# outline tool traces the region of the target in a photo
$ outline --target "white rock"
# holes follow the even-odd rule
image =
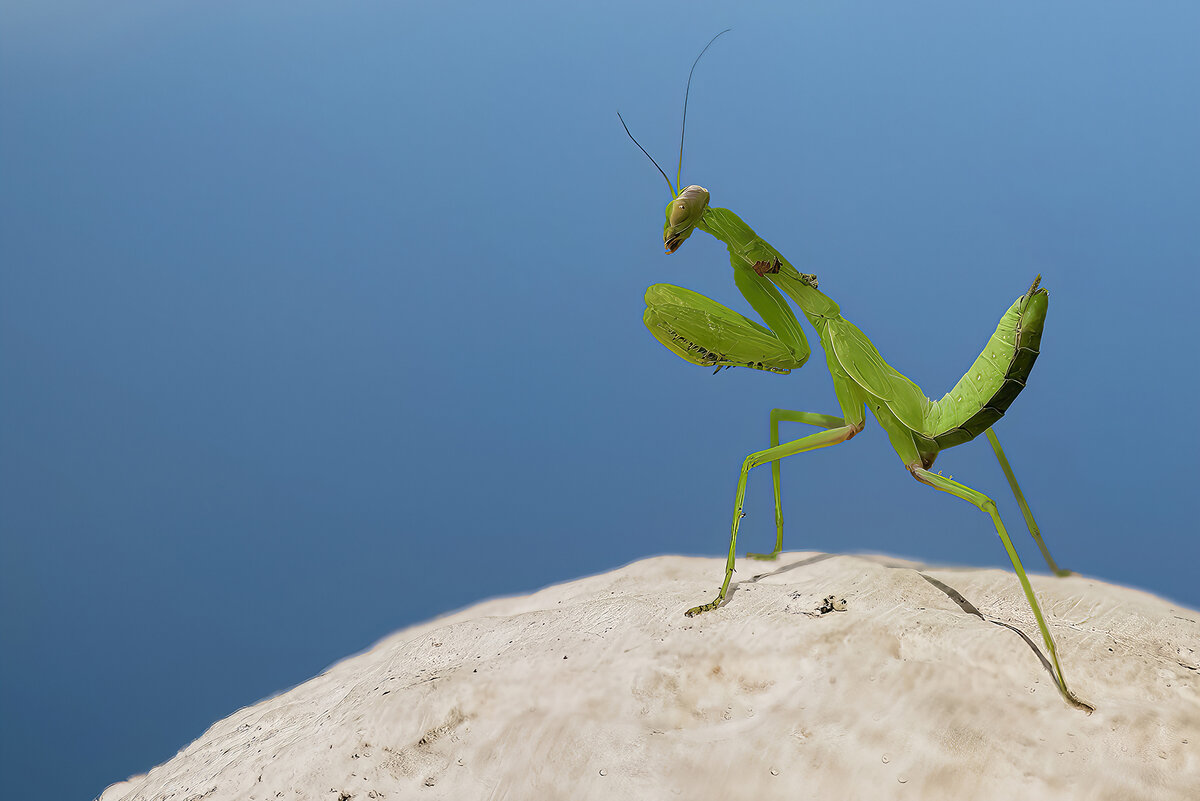
[[[725,607],[690,620],[683,610],[711,599],[722,575],[724,560],[662,556],[521,597],[494,600],[399,632],[286,693],[234,713],[159,768],[107,788],[101,801],[268,801],[272,799],[655,799],[666,798],[845,799],[1197,799],[1200,791],[1200,615],[1143,592],[1080,577],[1032,576],[1072,689],[1097,709],[1089,715],[1065,704],[1041,658],[1042,641],[1014,574],[999,570],[934,568],[886,557],[790,553],[775,563],[739,561],[736,588]],[[847,601],[844,613],[812,614],[831,593]]]

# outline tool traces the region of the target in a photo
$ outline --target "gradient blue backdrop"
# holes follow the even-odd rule
[[[1083,574],[1145,588],[1197,608],[1195,312],[1200,221],[1200,7],[1193,3],[788,2],[730,12],[725,3],[7,2],[0,9],[0,767],[10,797],[84,798],[168,758],[220,717],[303,680],[398,628],[492,595],[519,593],[658,553],[721,554],[741,457],[765,444],[770,407],[837,411],[821,358],[789,377],[733,370],[714,376],[669,354],[641,327],[642,293],[651,282],[679,283],[743,310],[721,245],[699,233],[671,258],[660,253],[665,183],[619,128],[618,108],[649,150],[673,164],[686,67],[713,32],[733,26],[696,70],[684,177],[739,214],[825,287],[898,368],[939,397],[972,362],[1000,314],[1040,271],[1052,297],[1042,354],[1030,384],[999,429],[1058,560]],[[784,468],[791,548],[887,552],[946,563],[1007,565],[989,521],[971,506],[914,484],[874,425],[850,445],[792,459]],[[998,497],[1031,567],[1042,567],[985,442],[946,453],[937,467]],[[773,537],[768,473],[752,477],[743,544],[761,550]]]

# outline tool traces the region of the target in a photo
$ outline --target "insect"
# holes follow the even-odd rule
[[[993,428],[1023,388],[1037,357],[1049,293],[1040,287],[1040,274],[1003,315],[984,350],[957,384],[941,400],[930,400],[918,386],[887,363],[866,335],[842,315],[838,304],[819,290],[816,276],[801,273],[731,210],[711,206],[709,192],[699,185],[681,187],[683,136],[682,125],[679,172],[674,185],[646,150],[633,141],[655,163],[671,190],[663,236],[665,251],[673,254],[696,229],[711,235],[727,246],[736,286],[763,321],[764,326],[696,292],[668,284],[653,284],[645,294],[644,324],[663,345],[687,361],[717,370],[736,366],[785,374],[804,365],[811,355],[806,336],[787,299],[797,306],[819,337],[841,415],[777,409],[770,411],[770,447],[747,455],[742,465],[736,492],[725,578],[715,599],[686,611],[689,617],[714,610],[724,602],[734,570],[737,538],[748,474],[753,468],[770,463],[775,503],[776,543],[770,554],[747,554],[753,558],[774,560],[782,550],[783,519],[780,496],[780,459],[849,441],[865,428],[867,411],[874,416],[908,471],[918,482],[970,502],[990,517],[1016,572],[1052,661],[1058,686],[1068,704],[1092,710],[1068,690],[1056,648],[1032,588],[992,498],[968,486],[931,470],[938,453],[985,434],[1004,472],[1031,533],[1054,574],[1070,575],[1052,559]],[[802,422],[823,430],[780,444],[779,423]],[[684,122],[692,72],[714,37],[693,63],[685,93]]]

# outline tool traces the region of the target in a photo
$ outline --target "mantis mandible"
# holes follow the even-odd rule
[[[801,273],[731,210],[709,206],[710,193],[699,185],[681,187],[683,134],[681,125],[679,174],[674,185],[646,150],[633,141],[655,163],[671,190],[663,236],[665,251],[673,254],[696,229],[711,235],[727,246],[736,286],[766,325],[760,324],[696,292],[668,284],[653,284],[645,294],[644,324],[664,346],[687,361],[717,370],[738,366],[784,374],[805,365],[811,353],[804,333],[785,296],[801,310],[821,341],[841,416],[773,408],[770,414],[770,447],[747,455],[738,478],[725,576],[716,598],[685,613],[689,617],[714,610],[724,602],[734,570],[737,538],[748,474],[754,468],[770,462],[775,503],[776,545],[770,554],[746,554],[751,558],[773,560],[782,552],[783,519],[780,496],[780,459],[849,441],[865,428],[867,410],[873,415],[914,480],[967,501],[989,516],[1014,568],[1050,656],[1059,689],[1067,703],[1091,711],[1067,687],[1054,643],[1032,588],[992,497],[930,469],[939,453],[985,434],[1004,472],[1031,534],[1055,575],[1070,575],[1052,559],[993,428],[1023,388],[1037,357],[1048,301],[1047,290],[1039,288],[1040,275],[1003,315],[984,350],[955,386],[938,401],[930,400],[916,384],[889,365],[862,331],[841,315],[839,305],[819,290],[816,276]],[[801,422],[824,430],[780,444],[779,423]],[[691,75],[690,71],[684,105],[684,126]],[[692,64],[693,71],[715,36]]]

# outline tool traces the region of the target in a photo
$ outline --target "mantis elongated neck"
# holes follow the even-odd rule
[[[754,232],[740,217],[728,209],[709,207],[696,227],[727,245],[733,269],[751,269],[759,262],[780,266],[777,272],[767,272],[763,277],[768,278],[794,301],[815,328],[821,330],[826,320],[840,316],[839,306],[815,287],[815,278],[800,274],[782,254]]]

